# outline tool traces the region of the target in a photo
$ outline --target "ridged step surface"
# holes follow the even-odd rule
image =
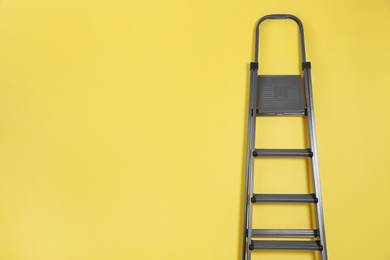
[[[279,116],[285,117],[288,116],[294,116],[292,117],[301,116],[306,116],[306,111],[304,110],[299,110],[301,111],[287,112],[282,111],[272,112],[257,112],[256,116],[261,117],[265,117],[272,116],[270,117]]]
[[[291,113],[300,112],[305,110],[301,75],[258,75],[258,113],[274,113],[278,114],[283,113]]]
[[[278,250],[295,251],[322,251],[323,247],[321,246],[320,241],[295,241],[287,240],[289,241],[275,240],[276,241],[268,240],[252,240],[250,247],[251,250],[275,250],[280,251]]]
[[[293,157],[304,158],[308,157],[312,157],[313,155],[312,151],[309,149],[256,149],[253,153],[254,158],[255,157],[289,157],[289,158]]]
[[[252,232],[252,237],[276,237],[280,238],[295,237],[295,238],[302,237],[318,237],[319,235],[318,230],[316,229],[253,229]]]
[[[315,194],[254,194],[252,198],[251,199],[252,203],[317,203],[318,199],[316,198]]]

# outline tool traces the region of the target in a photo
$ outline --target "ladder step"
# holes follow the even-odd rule
[[[252,244],[248,247],[252,250],[278,250],[299,251],[322,251],[323,247],[322,246],[318,240],[314,241],[295,241],[287,240],[289,241],[275,240],[252,240]]]
[[[313,155],[312,151],[309,149],[256,149],[253,153],[254,158],[255,157],[312,157]]]
[[[275,112],[258,112],[257,111],[256,116],[260,117],[264,117],[271,116],[271,117],[278,116],[286,117],[291,116],[305,116],[307,115],[306,110],[299,110],[301,111],[287,112],[283,111]]]
[[[254,194],[251,200],[254,203],[317,203],[318,199],[316,198],[315,194]]]
[[[258,75],[258,106],[257,108],[259,113],[272,113],[277,114],[303,112],[305,111],[302,83],[301,75]]]
[[[318,237],[319,235],[318,230],[316,229],[253,229],[252,232],[252,237],[277,237],[281,238],[294,237],[296,238],[301,237]]]

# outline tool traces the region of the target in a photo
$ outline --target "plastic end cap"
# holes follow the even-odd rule
[[[254,203],[256,202],[256,199],[254,195],[251,199],[251,202]]]
[[[250,251],[251,250],[254,250],[254,246],[252,242],[249,246]]]
[[[258,68],[258,63],[256,62],[251,62],[250,65],[250,70],[252,71],[253,70],[257,70]]]
[[[303,70],[307,69],[311,69],[311,62],[303,62],[302,64],[302,68]]]
[[[257,151],[253,151],[252,155],[253,153],[253,156],[257,157],[256,156],[258,155]]]

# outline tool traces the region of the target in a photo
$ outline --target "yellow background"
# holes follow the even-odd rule
[[[249,63],[253,61],[254,29],[258,18],[271,13],[292,13],[302,20],[306,35],[307,58],[311,63],[329,259],[389,259],[390,179],[389,153],[390,111],[390,4],[388,0],[364,1],[237,1],[175,0],[161,1],[139,0],[1,0],[0,5],[0,260],[197,259],[240,259],[249,74]],[[260,74],[299,73],[298,30],[294,21],[268,21],[261,25]],[[256,192],[310,192],[307,163],[304,159],[291,160],[261,159],[256,164]],[[303,118],[259,118],[257,147],[296,148],[307,146]],[[255,210],[254,228],[314,228],[311,208],[304,206],[259,205]],[[266,260],[289,259],[309,260],[318,259],[316,254],[304,252],[257,252],[252,259]]]

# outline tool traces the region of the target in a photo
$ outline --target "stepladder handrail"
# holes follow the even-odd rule
[[[302,62],[306,62],[305,46],[304,41],[304,32],[302,22],[296,16],[289,14],[270,14],[272,15],[267,15],[261,18],[258,22],[256,27],[255,48],[255,62],[258,63],[259,55],[259,29],[260,25],[263,21],[271,19],[274,20],[290,19],[295,21],[298,24],[300,32],[300,38],[301,56],[301,60]]]

